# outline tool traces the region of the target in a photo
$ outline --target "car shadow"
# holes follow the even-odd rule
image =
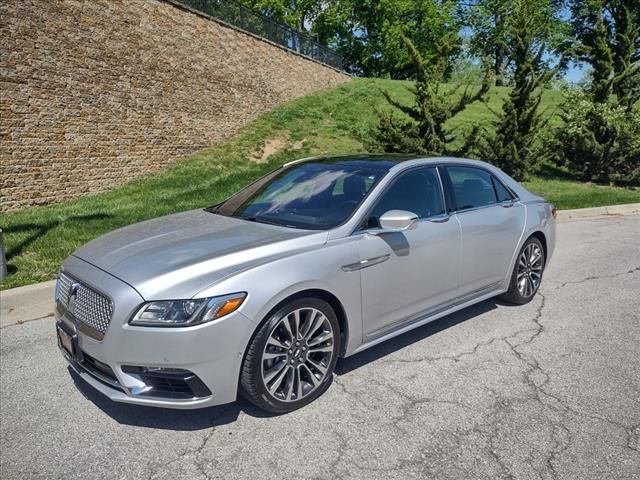
[[[229,404],[192,410],[169,409],[114,402],[84,381],[72,368],[68,367],[70,375],[79,391],[90,401],[106,414],[118,423],[134,426],[152,428],[183,431],[195,431],[223,425],[234,422],[242,412],[254,417],[266,417],[275,416],[256,407],[240,397],[237,401]]]
[[[369,363],[373,362],[412,344],[420,341],[458,324],[495,309],[502,303],[495,299],[489,299],[454,313],[428,323],[403,334],[388,340],[355,355],[340,360],[337,365],[335,371],[337,375],[344,375]]]
[[[265,418],[279,416],[261,410],[240,397],[235,402],[225,405],[192,410],[167,409],[114,402],[85,382],[72,368],[67,367],[77,388],[85,397],[118,423],[141,427],[185,431],[195,431],[228,424],[236,421],[241,412],[252,417]],[[442,318],[382,343],[353,356],[340,360],[336,367],[336,374],[340,376],[384,357],[394,352],[472,318],[495,309],[500,304],[495,298],[472,306]]]

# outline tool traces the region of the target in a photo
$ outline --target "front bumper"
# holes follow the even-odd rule
[[[80,282],[108,296],[113,304],[113,314],[108,328],[103,338],[99,340],[85,333],[73,315],[58,303],[55,309],[56,325],[74,338],[75,352],[73,356],[59,343],[61,351],[77,374],[90,385],[114,401],[151,406],[184,409],[198,408],[228,403],[236,400],[239,374],[244,351],[256,325],[239,310],[214,322],[183,328],[139,327],[129,325],[128,320],[144,300],[132,287],[101,270],[72,256],[64,265],[65,273]],[[170,394],[167,389],[151,388],[149,378],[138,372],[148,369],[170,373],[178,377],[180,394]],[[180,390],[185,382],[194,388]]]

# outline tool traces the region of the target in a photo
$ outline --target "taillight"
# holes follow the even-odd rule
[[[552,204],[551,213],[554,219],[557,218],[557,209]]]

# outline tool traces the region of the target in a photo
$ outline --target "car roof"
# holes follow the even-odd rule
[[[332,156],[320,156],[300,159],[289,162],[282,166],[287,167],[301,163],[321,163],[350,166],[355,167],[364,167],[388,171],[392,169],[396,170],[407,168],[413,166],[444,163],[454,163],[481,166],[491,166],[483,161],[451,157],[430,157],[414,154],[371,154],[363,153],[361,154],[356,154]]]
[[[300,159],[289,162],[283,165],[284,168],[301,163],[319,163],[359,167],[365,167],[388,171],[397,164],[406,161],[419,159],[420,157],[415,155],[395,154],[354,154],[330,156],[319,156]]]

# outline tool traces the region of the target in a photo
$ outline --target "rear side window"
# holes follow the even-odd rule
[[[513,200],[513,196],[501,182],[497,178],[493,177],[492,178],[498,202],[502,202],[509,201]]]
[[[446,168],[450,178],[455,199],[456,210],[462,210],[482,207],[494,204],[498,202],[491,175],[487,172],[481,169],[470,167],[463,167],[454,166]]]

